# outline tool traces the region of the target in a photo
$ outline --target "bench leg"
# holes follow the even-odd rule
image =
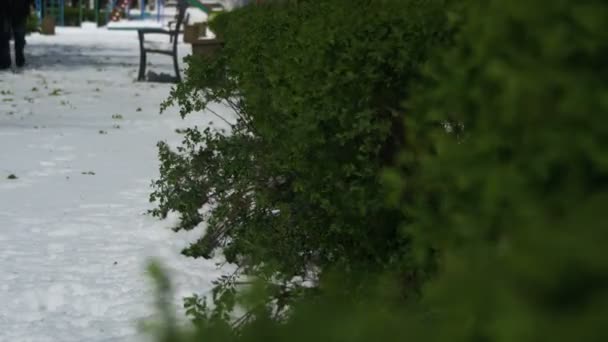
[[[139,68],[138,81],[145,81],[145,75],[147,60],[146,52],[144,51],[142,51],[140,55],[140,63]]]
[[[140,46],[140,63],[139,68],[138,81],[145,81],[145,72],[147,60],[146,52],[144,46],[144,34],[142,31],[138,31],[139,42]]]
[[[173,56],[174,68],[176,76],[177,82],[181,82],[181,78],[180,73],[178,61],[177,51],[174,51]]]

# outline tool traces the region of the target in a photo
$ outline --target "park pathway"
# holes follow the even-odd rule
[[[179,254],[180,249],[200,233],[200,229],[186,234],[175,234],[168,229],[175,221],[174,216],[162,222],[143,214],[151,207],[148,201],[150,181],[157,176],[158,166],[155,143],[162,139],[176,144],[181,138],[174,130],[196,124],[205,125],[210,118],[202,113],[183,122],[174,108],[159,116],[159,105],[169,94],[170,84],[135,83],[138,59],[136,32],[109,32],[104,30],[60,29],[54,37],[33,36],[28,39],[29,66],[20,73],[0,72],[0,341],[138,341],[137,322],[151,314],[152,287],[145,274],[145,265],[151,257],[157,257],[171,270],[176,286],[176,305],[187,293],[208,291],[211,282],[220,272],[213,262],[188,259]],[[152,70],[171,71],[170,59],[152,59]],[[187,53],[187,45],[180,48]]]

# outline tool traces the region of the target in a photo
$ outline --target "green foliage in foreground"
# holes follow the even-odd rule
[[[430,263],[439,262],[436,276],[425,283],[419,301],[400,301],[403,279],[387,260],[380,259],[382,277],[363,273],[356,280],[351,274],[324,269],[315,290],[290,302],[290,313],[281,316],[258,303],[274,296],[268,294],[268,280],[238,291],[231,297],[252,314],[234,330],[229,320],[201,308],[194,333],[176,329],[166,341],[472,341],[607,341],[608,333],[604,323],[608,314],[608,261],[604,247],[608,245],[608,115],[608,3],[599,0],[574,3],[566,0],[510,1],[470,0],[445,13],[458,30],[451,47],[432,51],[423,76],[407,89],[415,95],[405,98],[405,131],[396,164],[379,167],[390,190],[386,194],[389,207],[400,212],[393,224],[412,240],[409,265],[418,270]],[[287,136],[283,122],[268,127],[270,134]],[[266,101],[288,101],[268,93]],[[251,13],[270,16],[264,7]],[[298,42],[293,34],[281,38]],[[336,101],[347,101],[340,92]]]
[[[608,260],[605,249],[608,243],[608,117],[608,66],[605,62],[608,50],[608,3],[601,1],[572,2],[563,1],[469,1],[462,20],[462,29],[454,47],[429,68],[429,83],[420,87],[420,96],[411,103],[406,125],[412,133],[406,136],[411,146],[432,146],[438,155],[427,155],[403,150],[403,166],[415,161],[421,172],[409,177],[402,173],[403,193],[424,194],[412,205],[403,207],[413,222],[403,227],[414,236],[422,251],[431,246],[442,253],[441,277],[429,285],[424,297],[434,308],[446,312],[438,326],[443,341],[602,341],[608,339],[608,331],[601,322],[608,316]],[[433,134],[425,128],[435,122],[450,123],[456,134],[446,134],[440,129]]]

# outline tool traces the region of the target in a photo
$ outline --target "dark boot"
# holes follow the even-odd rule
[[[10,68],[11,64],[10,47],[9,41],[10,39],[10,29],[8,21],[0,15],[0,70],[6,69]]]
[[[19,45],[19,47],[17,46],[17,42],[15,45],[15,62],[17,67],[23,67],[25,64],[24,45]]]
[[[15,43],[15,60],[17,67],[23,67],[25,63],[24,49],[25,47],[25,36],[26,32],[24,22],[23,24],[17,25],[13,27],[13,32]]]
[[[10,54],[8,37],[4,37],[0,36],[0,70],[10,69],[11,65],[11,58]]]

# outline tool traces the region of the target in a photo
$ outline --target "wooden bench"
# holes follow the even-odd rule
[[[185,18],[186,10],[188,6],[186,0],[178,0],[178,10],[175,27],[170,27],[169,29],[157,28],[146,28],[138,29],[138,33],[140,48],[140,63],[139,68],[138,81],[145,81],[145,75],[147,60],[147,53],[160,54],[169,56],[173,58],[173,63],[177,82],[181,82],[181,78],[180,74],[177,49],[178,45],[180,29]],[[170,48],[166,49],[152,46],[146,46],[145,36],[149,34],[154,34],[169,35],[170,41]]]

